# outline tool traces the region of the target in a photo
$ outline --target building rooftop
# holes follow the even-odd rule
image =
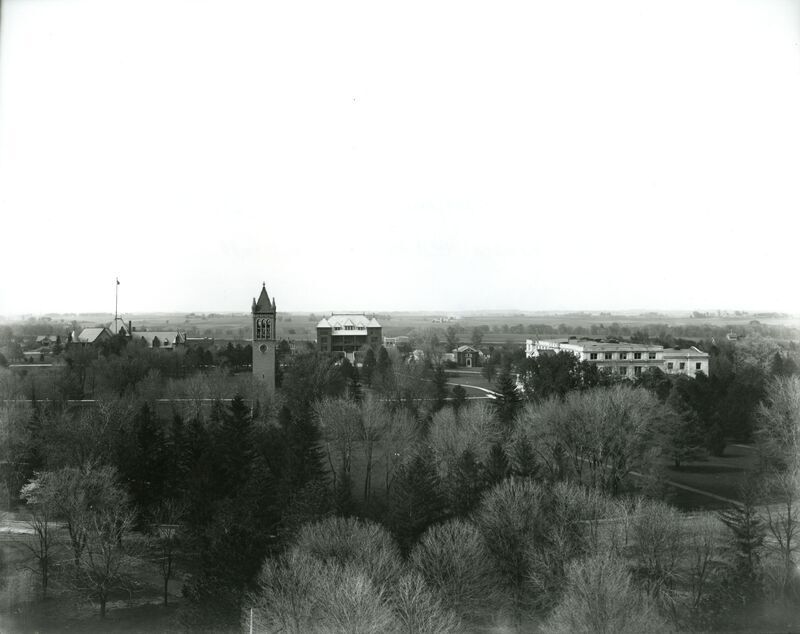
[[[143,339],[152,347],[153,342],[156,337],[158,338],[160,343],[165,344],[172,345],[184,343],[186,338],[184,334],[178,331],[134,331],[132,334],[132,339],[134,342]]]
[[[692,346],[693,347],[680,349],[672,348],[664,348],[664,357],[700,357],[705,358],[710,357],[708,353],[702,351],[696,347]]]
[[[100,335],[104,332],[111,333],[107,328],[103,327],[95,327],[91,328],[84,328],[82,332],[78,336],[77,341],[81,343],[94,343]]]
[[[316,328],[323,328],[344,329],[347,325],[359,330],[364,330],[369,327],[382,327],[374,317],[370,318],[363,314],[332,314],[330,317],[321,319]]]

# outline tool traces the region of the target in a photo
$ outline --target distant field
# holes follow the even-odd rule
[[[467,343],[471,338],[472,329],[479,326],[487,326],[491,329],[522,326],[522,333],[489,332],[484,335],[483,342],[487,344],[522,343],[528,338],[537,334],[537,326],[544,325],[554,327],[564,324],[568,330],[602,324],[606,327],[613,323],[634,328],[648,324],[659,324],[674,326],[689,324],[728,327],[743,326],[756,319],[765,324],[800,328],[800,320],[796,317],[767,317],[756,314],[738,315],[733,314],[699,318],[692,318],[689,313],[640,313],[636,314],[586,313],[526,313],[511,311],[505,313],[488,312],[484,314],[472,313],[467,314],[386,312],[374,314],[382,325],[384,336],[410,335],[413,331],[438,330],[442,340],[449,325],[461,330],[461,339]],[[154,330],[182,330],[193,336],[206,336],[229,340],[247,340],[251,335],[251,318],[249,313],[131,313],[123,315],[124,322],[131,321],[136,328]],[[321,317],[331,313],[321,311],[314,313],[278,313],[278,337],[294,340],[314,340],[316,336],[316,324]],[[48,315],[56,323],[70,323],[74,320],[81,327],[109,323],[114,317],[110,314]]]

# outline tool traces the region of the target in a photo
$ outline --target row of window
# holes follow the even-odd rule
[[[695,371],[702,371],[702,362],[695,362]],[[667,370],[674,370],[674,362],[667,362]],[[679,362],[679,370],[686,370],[686,362]]]
[[[603,369],[607,369],[615,372],[623,376],[628,374],[628,366],[621,366],[614,368],[607,366]],[[642,372],[642,366],[633,366],[633,376],[640,376]],[[679,370],[685,371],[686,367],[686,362],[679,362]],[[695,371],[702,371],[702,364],[698,361],[695,365]],[[668,362],[667,369],[671,371],[675,369],[673,362]]]
[[[628,360],[628,352],[618,352],[618,360]],[[603,353],[603,360],[612,360],[614,357],[614,353],[608,352]],[[633,352],[633,359],[638,360],[642,359],[644,353],[640,352]],[[601,353],[592,352],[589,356],[590,360],[598,360]],[[647,352],[647,359],[654,360],[658,357],[655,352]]]

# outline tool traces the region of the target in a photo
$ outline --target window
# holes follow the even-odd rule
[[[680,362],[679,364],[679,368],[680,370],[684,370],[686,365],[685,362]]]
[[[626,375],[627,373],[627,367],[623,367],[625,366],[619,368],[619,374],[622,375]]]
[[[258,318],[256,321],[256,329],[255,338],[258,340],[267,338],[267,325],[266,327],[267,320],[263,318]]]
[[[702,366],[701,362],[697,362],[695,365],[695,369],[698,371],[700,371],[702,367]]]
[[[654,352],[649,352],[648,354],[648,358],[652,360],[656,359],[656,353]]]
[[[270,340],[271,336],[271,320],[267,319],[263,321],[265,321],[265,338]]]
[[[636,376],[640,376],[641,374],[641,370],[642,370],[641,366],[635,366],[634,369],[634,375]]]
[[[634,355],[634,359],[638,359],[637,360],[642,358],[642,353],[640,352],[635,352]]]
[[[668,370],[673,370],[674,368],[674,363],[672,362],[668,362],[667,366]]]
[[[598,354],[596,353],[590,353],[590,359],[593,360],[597,360],[598,356]]]
[[[611,360],[613,356],[612,353],[608,352],[607,351],[604,355],[605,360]]]
[[[627,353],[625,352],[620,352],[619,355],[620,360],[626,360],[627,358]]]

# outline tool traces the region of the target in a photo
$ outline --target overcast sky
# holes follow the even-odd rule
[[[0,33],[0,314],[114,310],[114,276],[120,279],[120,311],[247,311],[263,280],[282,310],[664,309],[739,308],[800,312],[798,265],[800,194],[800,2],[787,0],[499,2],[314,2],[5,0]]]

